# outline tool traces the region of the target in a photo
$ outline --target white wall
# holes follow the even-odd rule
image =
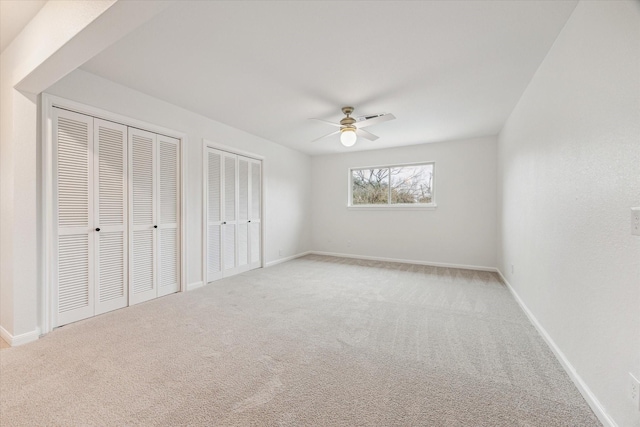
[[[192,284],[202,281],[202,172],[202,139],[234,147],[240,150],[264,156],[266,210],[266,261],[268,262],[310,250],[310,157],[306,155],[191,112],[184,109],[133,90],[81,70],[76,70],[50,88],[45,92],[109,111],[188,134],[187,165],[187,283]]]
[[[578,5],[510,117],[499,137],[500,188],[499,193],[499,267],[523,301],[612,419],[620,426],[640,426],[640,414],[628,397],[630,371],[640,378],[640,238],[630,235],[630,206],[640,206],[640,3],[582,1]]]
[[[0,307],[0,335],[7,339],[16,338],[14,343],[37,338],[38,296],[37,292],[39,243],[38,238],[38,211],[39,207],[38,186],[37,113],[36,96],[19,92],[15,87],[43,63],[60,51],[62,46],[113,5],[114,0],[102,0],[93,2],[48,2],[24,29],[0,55]],[[70,61],[72,56],[67,56],[65,60]]]
[[[442,264],[485,267],[496,267],[496,137],[484,137],[475,139],[426,144],[406,147],[312,157],[312,207],[313,217],[312,246],[316,251]],[[436,161],[435,193],[437,206],[435,210],[360,210],[347,208],[348,168],[392,164],[410,163],[421,161]],[[376,144],[363,141],[359,144]]]

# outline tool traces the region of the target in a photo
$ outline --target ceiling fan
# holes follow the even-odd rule
[[[395,119],[394,115],[390,113],[383,113],[353,117],[350,115],[354,112],[354,107],[346,106],[341,109],[345,116],[339,123],[331,122],[317,118],[313,119],[333,126],[339,127],[341,129],[320,137],[311,142],[315,142],[321,139],[340,133],[340,142],[346,147],[352,147],[356,142],[358,136],[373,141],[379,137],[361,128],[386,121]]]

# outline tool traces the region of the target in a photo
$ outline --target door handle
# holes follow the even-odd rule
[[[155,228],[158,228],[158,226],[156,225],[152,226]]]
[[[248,223],[252,222],[250,221],[252,220],[248,220]]]
[[[99,232],[100,230],[100,228],[96,228],[95,231]]]
[[[225,222],[224,220],[223,224],[227,224],[226,220]]]

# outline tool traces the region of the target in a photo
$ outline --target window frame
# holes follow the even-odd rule
[[[437,208],[436,199],[436,168],[435,161],[421,161],[423,162],[403,163],[371,166],[355,167],[348,168],[348,184],[347,209],[362,210],[433,210]],[[398,167],[425,166],[423,165],[432,165],[432,180],[431,203],[391,203],[391,182],[390,169]],[[389,169],[389,189],[388,200],[386,204],[353,204],[353,171],[362,170],[368,170],[371,169]]]

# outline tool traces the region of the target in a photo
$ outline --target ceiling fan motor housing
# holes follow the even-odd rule
[[[340,123],[342,127],[341,128],[341,132],[348,131],[354,131],[357,129],[354,125],[356,121],[354,118],[350,117],[350,114],[352,114],[355,108],[351,107],[343,107],[342,110],[346,117],[341,120]]]

